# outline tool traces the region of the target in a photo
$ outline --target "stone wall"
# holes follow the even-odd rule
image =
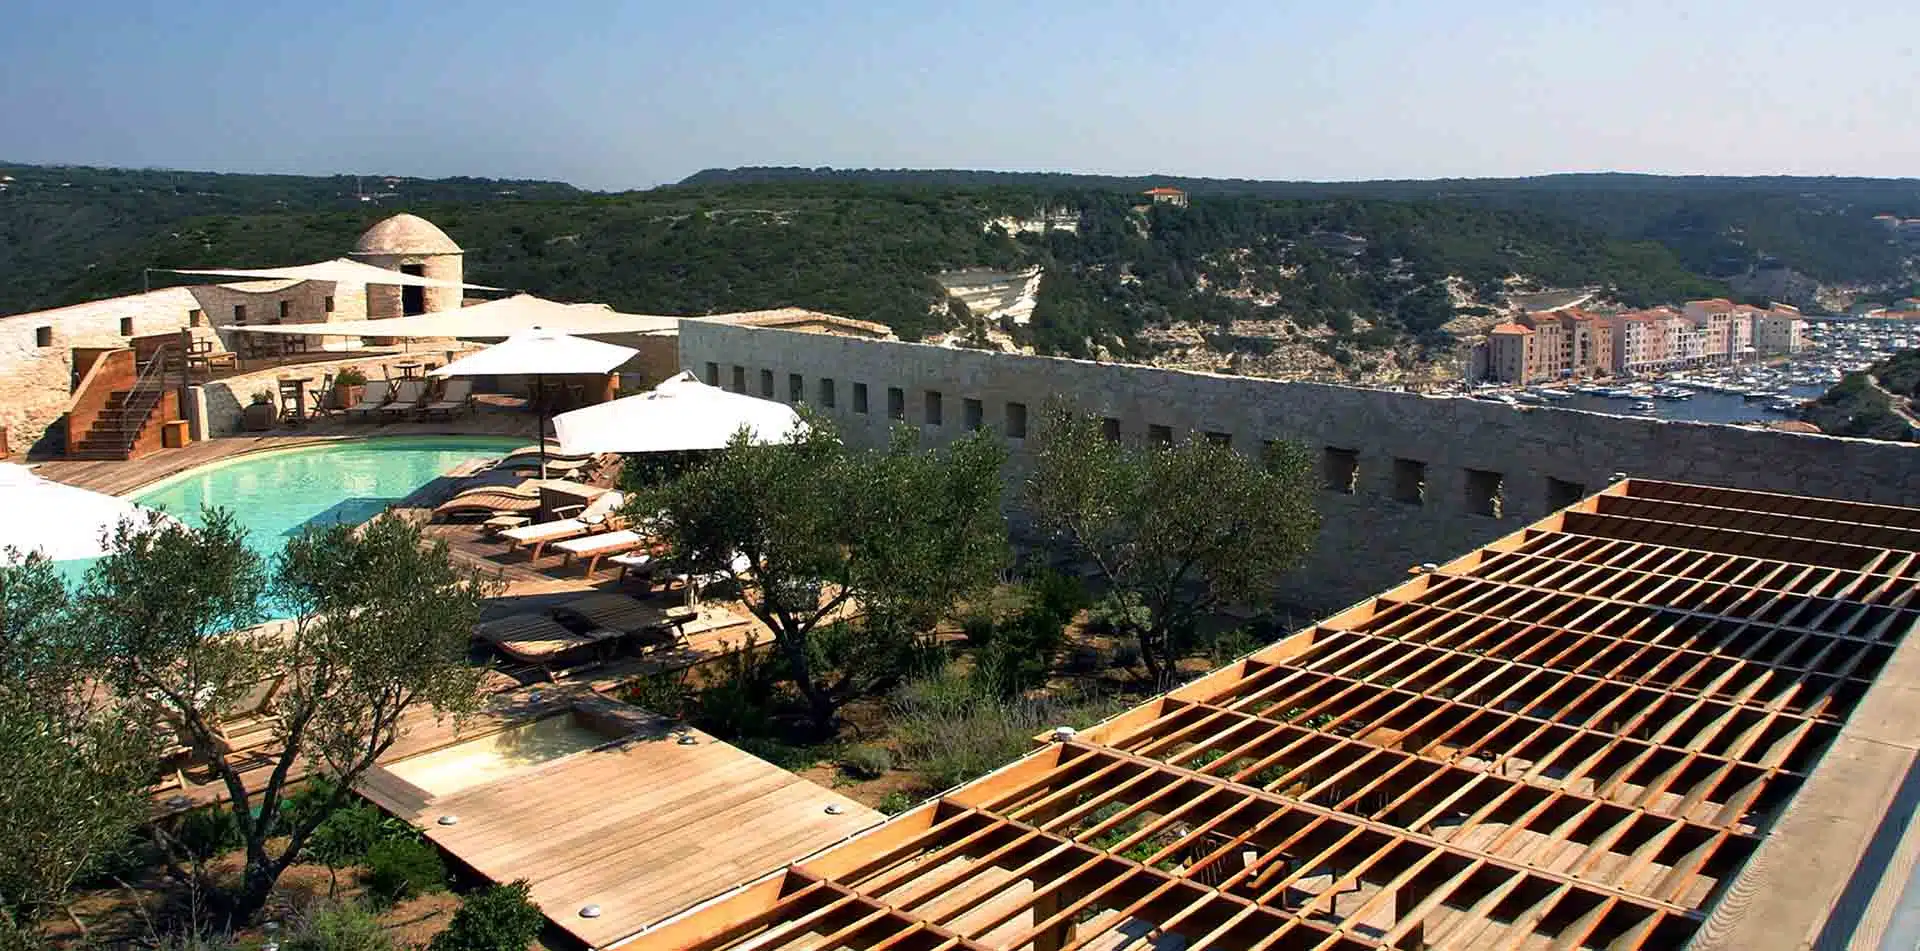
[[[1238,448],[1257,453],[1266,440],[1302,443],[1322,463],[1329,486],[1319,496],[1325,526],[1310,562],[1292,578],[1282,596],[1315,612],[1345,605],[1403,579],[1412,565],[1448,560],[1603,486],[1615,473],[1892,504],[1920,505],[1920,446],[1532,407],[1515,408],[1483,401],[955,349],[685,321],[679,335],[682,367],[731,389],[737,373],[747,392],[760,396],[764,370],[771,375],[775,397],[786,400],[796,374],[806,401],[834,417],[850,440],[875,445],[886,436],[894,404],[936,444],[963,433],[976,409],[983,425],[1007,435],[1016,480],[1027,464],[1027,440],[1017,435],[1022,416],[1032,437],[1050,400],[1064,398],[1083,411],[1115,419],[1124,439],[1222,437]],[[926,413],[937,404],[942,421],[930,425]],[[865,387],[865,412],[858,411],[856,387]]]

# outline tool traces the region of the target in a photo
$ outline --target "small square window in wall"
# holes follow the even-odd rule
[[[938,391],[927,391],[924,395],[924,405],[923,409],[924,423],[929,426],[939,427],[943,425],[943,415],[942,394]]]
[[[1206,432],[1206,440],[1211,444],[1223,447],[1231,447],[1232,443],[1232,438],[1230,434],[1221,432],[1210,432]]]
[[[822,378],[818,385],[818,399],[821,406],[828,409],[836,408],[837,402],[836,386],[834,378]]]
[[[1396,501],[1413,505],[1423,505],[1425,500],[1426,464],[1417,460],[1402,458],[1396,458],[1393,463],[1394,487],[1394,497]]]
[[[1549,510],[1558,510],[1574,504],[1582,499],[1588,494],[1584,485],[1580,483],[1548,477],[1546,481],[1547,503]]]
[[[1325,488],[1330,491],[1345,494],[1351,494],[1355,492],[1358,474],[1358,456],[1355,450],[1333,447],[1325,447],[1323,451],[1323,463],[1322,470]]]
[[[1006,404],[1006,437],[1016,439],[1023,439],[1027,437],[1028,425],[1027,407],[1024,403],[1010,402]]]
[[[124,317],[119,320],[120,335],[126,337],[131,337],[135,335],[134,317]]]
[[[233,316],[233,320],[235,324],[245,324],[247,317],[247,310],[246,305],[234,305],[232,310]]]
[[[774,375],[772,370],[762,369],[759,374],[759,382],[760,396],[771,400],[774,396]]]
[[[1503,477],[1500,473],[1486,470],[1466,469],[1465,502],[1468,512],[1497,518],[1503,516]]]
[[[739,393],[746,393],[746,368],[735,364],[731,369],[731,382],[733,391]]]
[[[887,415],[890,419],[899,420],[905,420],[905,406],[904,389],[897,387],[889,387],[886,394],[887,404]]]
[[[705,381],[708,385],[718,387],[720,384],[720,379],[719,364],[712,362],[707,362],[704,366],[704,375]]]
[[[1171,445],[1173,441],[1173,435],[1171,427],[1163,425],[1152,424],[1148,425],[1148,442],[1157,445]]]
[[[799,374],[788,374],[788,403],[797,404],[804,402],[805,398],[803,376]]]
[[[330,295],[324,297],[324,313],[331,314],[335,312],[335,298]]]
[[[981,400],[968,398],[963,400],[963,421],[966,429],[970,431],[978,431],[984,427],[984,407]]]
[[[207,325],[207,321],[204,309],[189,309],[188,320],[189,327],[202,327]]]
[[[53,346],[53,329],[51,325],[36,327],[35,334],[36,347],[44,348]]]
[[[291,302],[285,299],[278,301],[278,316],[281,321],[287,321],[291,315]]]
[[[1122,435],[1122,426],[1120,418],[1107,417],[1102,419],[1102,433],[1105,439],[1110,442],[1120,442]]]
[[[866,383],[856,382],[852,386],[853,411],[860,414],[868,414],[869,408],[868,387]]]

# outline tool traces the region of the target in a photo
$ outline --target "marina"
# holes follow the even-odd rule
[[[1677,370],[1654,377],[1565,382],[1520,388],[1481,387],[1473,397],[1513,405],[1552,406],[1613,414],[1710,423],[1761,423],[1798,418],[1803,405],[1821,396],[1847,373],[1858,372],[1898,352],[1920,347],[1920,323],[1855,319],[1818,319],[1807,322],[1808,349],[1780,362]]]

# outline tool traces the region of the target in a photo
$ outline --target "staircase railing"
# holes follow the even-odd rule
[[[168,360],[174,344],[163,344],[156,348],[147,363],[141,368],[127,399],[130,404],[145,392],[149,383],[157,381],[164,385]],[[130,454],[141,435],[144,431],[153,411],[165,403],[165,395],[163,391],[154,405],[150,406],[138,425],[121,432],[121,443],[115,448],[122,453]]]

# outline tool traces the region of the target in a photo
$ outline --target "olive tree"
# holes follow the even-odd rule
[[[0,945],[29,942],[40,920],[65,908],[74,883],[130,840],[146,813],[145,789],[153,776],[156,747],[154,733],[138,718],[130,716],[115,696],[92,682],[77,646],[66,588],[54,565],[41,556],[0,550],[0,760],[14,765],[16,777],[0,784]]]
[[[769,627],[792,680],[805,699],[816,730],[830,732],[851,681],[820,669],[823,652],[820,633],[852,607],[861,617],[834,630],[853,639],[834,646],[840,658],[892,656],[900,638],[926,630],[960,598],[994,583],[1010,558],[1005,520],[1000,508],[1004,446],[980,432],[937,450],[922,449],[911,429],[900,427],[885,450],[858,450],[842,445],[829,422],[810,413],[785,444],[754,446],[743,431],[711,459],[634,502],[688,570],[720,574],[738,585],[748,609]]]
[[[122,695],[147,701],[221,781],[245,846],[245,865],[239,887],[223,894],[237,918],[256,913],[327,814],[348,796],[351,786],[406,730],[411,714],[423,709],[459,716],[478,707],[481,672],[466,661],[471,631],[491,587],[481,576],[457,568],[443,542],[425,543],[418,527],[389,514],[358,528],[341,524],[310,530],[289,540],[271,570],[246,547],[243,532],[228,513],[210,509],[197,531],[166,519],[124,524],[111,537],[111,552],[92,567],[79,599],[92,660]],[[297,762],[332,779],[330,800],[313,809],[288,810],[286,796]],[[261,750],[237,751],[223,730],[223,719],[237,715],[260,717],[270,725],[274,741]],[[239,759],[265,754],[271,764],[250,790]],[[258,626],[264,596],[270,595],[290,620]]]
[[[1193,645],[1194,634],[1202,619],[1232,605],[1256,604],[1271,596],[1282,574],[1301,563],[1319,529],[1319,518],[1313,506],[1313,474],[1303,449],[1275,443],[1259,461],[1221,445],[1197,439],[1174,445],[1130,445],[1108,437],[1100,419],[1052,406],[1037,439],[1035,466],[1024,492],[1037,524],[1074,557],[1092,566],[1103,589],[1100,596],[1120,633],[1135,639],[1149,674],[1161,685],[1169,684],[1177,662]]]

